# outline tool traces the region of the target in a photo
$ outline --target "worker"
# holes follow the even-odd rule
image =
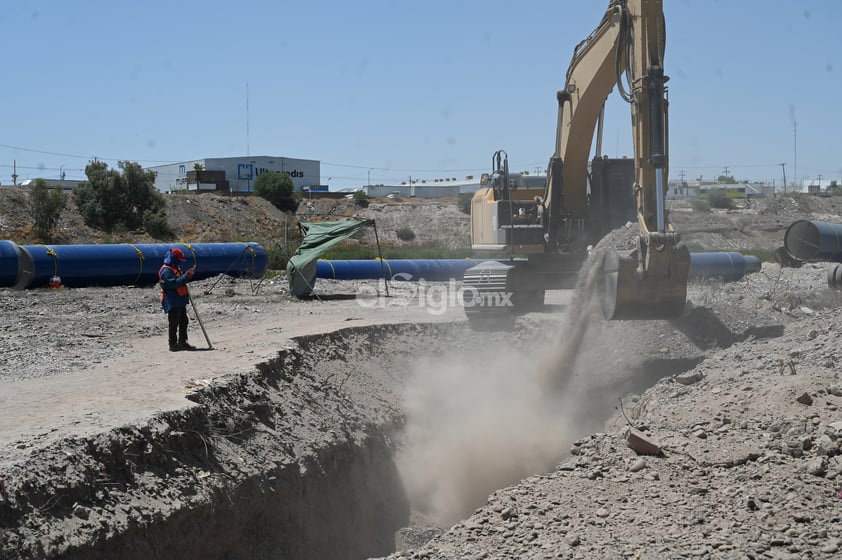
[[[172,248],[165,256],[162,266],[159,271],[159,281],[161,288],[160,300],[163,310],[168,316],[168,338],[170,351],[195,350],[196,348],[188,343],[187,327],[188,327],[187,305],[190,301],[187,283],[192,280],[195,272],[195,266],[183,272],[178,264],[187,261],[181,248]]]

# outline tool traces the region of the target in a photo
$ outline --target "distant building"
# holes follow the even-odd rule
[[[812,194],[823,194],[828,192],[828,190],[834,183],[838,186],[842,186],[842,181],[838,179],[828,178],[817,178],[813,179],[803,179],[800,186],[800,192]]]
[[[716,190],[724,191],[729,198],[738,198],[769,197],[774,196],[774,185],[768,185],[761,183],[707,183],[696,180],[691,181],[669,181],[666,199],[671,200],[690,199],[699,198],[708,192]]]
[[[65,190],[73,190],[81,184],[88,182],[83,180],[50,179],[43,179],[49,188],[59,187]],[[37,179],[30,179],[22,182],[19,186],[28,187],[34,186]]]
[[[462,194],[471,194],[483,187],[481,183],[481,176],[467,175],[464,179],[450,178],[424,179],[412,180],[411,184],[407,181],[403,181],[399,184],[386,185],[388,184],[368,185],[362,188],[369,197],[385,197],[389,195],[394,195],[403,198],[456,198]],[[519,185],[525,188],[543,187],[546,183],[546,175],[536,175],[520,174]]]
[[[193,191],[235,193],[253,193],[255,179],[263,172],[285,172],[290,175],[295,191],[302,191],[305,186],[320,185],[320,161],[276,156],[242,156],[226,158],[208,158],[152,167],[148,169],[156,173],[155,188],[162,193],[171,193],[181,191]],[[198,163],[202,169],[198,171],[194,168]]]

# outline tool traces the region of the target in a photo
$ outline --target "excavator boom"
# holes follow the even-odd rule
[[[619,193],[597,193],[587,190],[588,156],[597,123],[601,121],[605,101],[615,87],[630,106],[634,149],[634,182],[631,186],[636,204],[636,215],[640,232],[637,250],[622,253],[611,247],[602,250],[602,276],[600,296],[605,317],[612,319],[645,319],[672,318],[680,315],[684,307],[690,258],[688,249],[677,247],[679,239],[669,225],[665,206],[666,184],[668,173],[668,107],[664,61],[666,34],[662,0],[612,0],[596,30],[577,46],[567,73],[565,87],[557,95],[559,105],[555,153],[550,160],[546,198],[549,240],[557,240],[568,216],[585,216],[603,224],[605,220],[588,196],[601,198],[616,197]]]
[[[534,301],[560,277],[569,276],[570,266],[582,265],[587,254],[586,247],[596,245],[601,268],[599,292],[604,314],[608,319],[654,319],[678,317],[684,308],[690,260],[689,250],[678,246],[679,237],[670,226],[665,205],[668,170],[668,106],[664,57],[666,36],[662,0],[611,0],[597,28],[575,47],[563,89],[557,93],[558,113],[555,148],[549,162],[543,196],[535,196],[533,213],[528,202],[531,193],[518,190],[508,171],[495,174],[497,187],[479,191],[472,201],[472,236],[474,249],[508,250],[510,256],[528,255],[527,264],[513,260],[506,268],[485,271],[478,269],[465,274],[465,282],[474,294],[504,288],[515,295],[507,301]],[[592,161],[589,156],[597,130],[601,131],[605,102],[615,87],[630,106],[634,148],[633,161],[609,160],[598,153],[601,139],[597,134],[597,153]],[[629,219],[638,221],[639,231],[635,250],[623,252],[597,244],[603,236]],[[483,305],[465,309],[470,317],[486,310]],[[623,173],[627,163],[633,168],[630,174]]]

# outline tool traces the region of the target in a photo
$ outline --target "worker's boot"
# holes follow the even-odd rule
[[[180,344],[176,343],[169,343],[169,351],[174,352],[184,350],[184,349]]]
[[[196,347],[191,345],[186,341],[188,340],[183,340],[177,344],[178,349],[180,350],[184,350],[191,351],[196,350]]]

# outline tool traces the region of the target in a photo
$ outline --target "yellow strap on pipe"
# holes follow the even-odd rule
[[[144,256],[141,250],[135,246],[131,244],[127,244],[135,250],[138,256],[139,260],[139,266],[138,273],[133,283],[135,285],[137,285],[142,275]]]

